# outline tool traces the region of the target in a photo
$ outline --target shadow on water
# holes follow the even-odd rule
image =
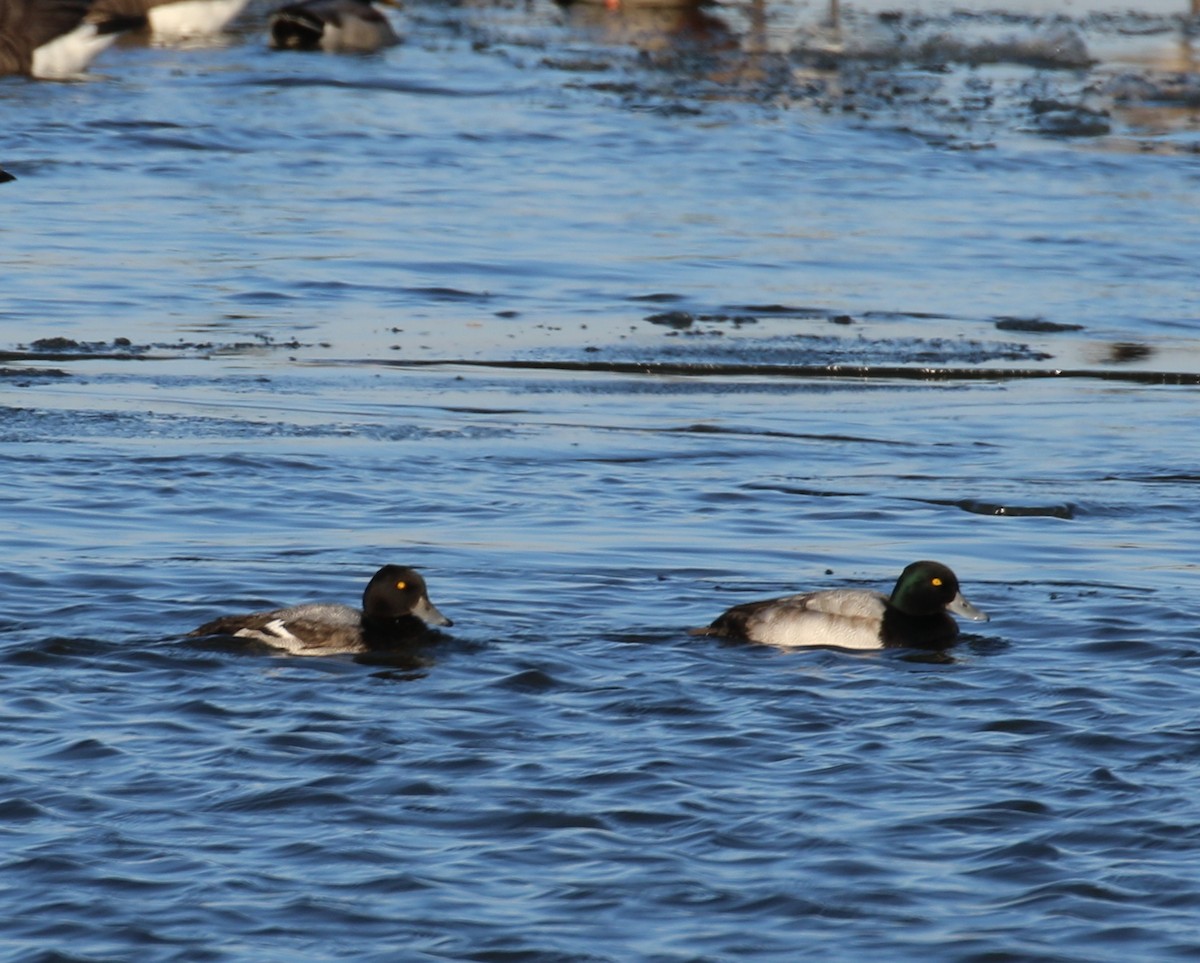
[[[490,97],[509,97],[515,92],[511,89],[497,90],[472,89],[460,86],[453,87],[422,84],[410,80],[394,79],[383,77],[358,77],[351,79],[310,75],[291,76],[263,75],[239,80],[238,83],[249,87],[289,89],[322,88],[358,91],[388,92],[410,96],[445,98],[468,98],[474,100]]]
[[[869,365],[835,364],[828,365],[768,364],[678,363],[656,361],[632,362],[509,359],[490,361],[470,359],[411,360],[364,360],[353,363],[397,367],[454,366],[542,371],[587,372],[657,376],[728,377],[757,376],[803,380],[836,379],[942,381],[994,381],[1060,379],[1113,381],[1153,385],[1200,385],[1200,372],[1138,371],[1107,369],[920,367],[905,365]]]

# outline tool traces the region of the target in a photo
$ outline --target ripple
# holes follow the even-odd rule
[[[95,739],[85,738],[47,754],[48,758],[65,761],[92,761],[111,758],[123,755],[120,751]]]
[[[293,810],[328,809],[336,811],[344,809],[352,802],[346,794],[308,785],[277,788],[243,794],[229,800],[217,803],[210,807],[213,812],[272,812]]]
[[[9,822],[18,822],[46,818],[51,815],[48,810],[25,799],[7,799],[0,802],[0,819]]]
[[[1070,85],[1133,104],[1171,84],[1110,84],[1098,66],[1058,77],[1020,67],[918,71],[835,52],[840,85],[806,40],[814,11],[786,10],[751,63],[739,10],[709,11],[708,34],[657,33],[644,47],[525,5],[449,4],[408,10],[408,44],[381,57],[272,57],[250,26],[216,47],[116,46],[93,84],[5,86],[17,181],[2,188],[17,226],[5,234],[2,382],[18,400],[0,411],[6,558],[0,566],[5,940],[9,956],[160,961],[277,958],[788,961],[809,946],[843,960],[1183,960],[1197,957],[1197,571],[1193,385],[1196,381],[1193,166],[1186,120],[1111,109],[1112,134],[1086,145],[1019,131],[1039,107],[1054,122],[1089,119]],[[941,660],[698,643],[682,633],[734,601],[811,587],[888,586],[903,563],[930,555],[950,562],[994,620]],[[395,557],[425,570],[456,636],[404,659],[299,658],[178,638],[212,614],[321,597],[353,602],[362,574]],[[980,56],[976,35],[1036,27],[1024,14],[878,16],[842,4],[843,40],[948,30],[929,50]],[[1179,40],[1179,14],[1067,20],[1104,47]],[[1011,58],[1036,46],[1024,41],[991,48]]]
[[[1065,519],[1072,519],[1076,517],[1076,507],[1070,504],[1054,505],[1024,505],[1004,504],[974,499],[962,499],[942,503],[954,505],[968,512],[976,514],[1015,517],[1049,517]]]

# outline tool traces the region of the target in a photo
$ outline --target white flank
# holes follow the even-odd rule
[[[338,26],[327,21],[323,21],[323,28],[319,44],[320,49],[330,52],[339,52],[346,48],[345,43],[345,30]]]
[[[811,646],[832,647],[855,650],[876,650],[883,647],[880,637],[881,622],[876,619],[848,616],[832,615],[816,611],[806,611],[782,614],[777,618],[766,617],[751,633],[754,641],[783,648],[802,648]]]
[[[93,59],[116,40],[116,34],[99,34],[95,25],[85,23],[39,47],[33,52],[31,73],[33,77],[41,79],[70,79],[82,73]]]
[[[179,0],[151,7],[147,13],[151,30],[157,37],[169,39],[212,35],[220,32],[247,6],[248,0]]]

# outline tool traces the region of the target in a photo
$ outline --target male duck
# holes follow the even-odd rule
[[[454,624],[429,601],[425,580],[415,569],[387,564],[375,574],[364,591],[362,610],[338,603],[313,603],[245,615],[227,616],[208,622],[190,633],[191,637],[222,635],[255,640],[297,655],[320,655],[381,651],[419,641],[428,634],[430,626],[449,626]]]
[[[960,631],[950,612],[975,621],[987,621],[989,617],[969,602],[960,591],[958,579],[946,565],[928,560],[908,564],[898,579],[890,597],[874,591],[857,589],[835,589],[742,604],[729,609],[708,626],[690,630],[690,634],[732,638],[786,648],[821,646],[863,650],[895,646],[938,648],[951,644]]]
[[[400,39],[383,13],[366,0],[302,0],[276,10],[270,17],[270,45],[277,49],[316,50],[367,53],[400,43]],[[398,0],[376,0],[382,4],[398,6]]]

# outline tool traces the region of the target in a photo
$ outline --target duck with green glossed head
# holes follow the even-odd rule
[[[953,644],[959,633],[958,625],[949,612],[974,621],[987,621],[989,617],[964,598],[953,570],[940,563],[926,560],[912,563],[903,570],[890,596],[863,589],[834,589],[747,603],[729,609],[708,626],[689,630],[692,635],[713,636],[755,642],[782,648],[823,647],[864,650],[892,647],[940,648]]]

